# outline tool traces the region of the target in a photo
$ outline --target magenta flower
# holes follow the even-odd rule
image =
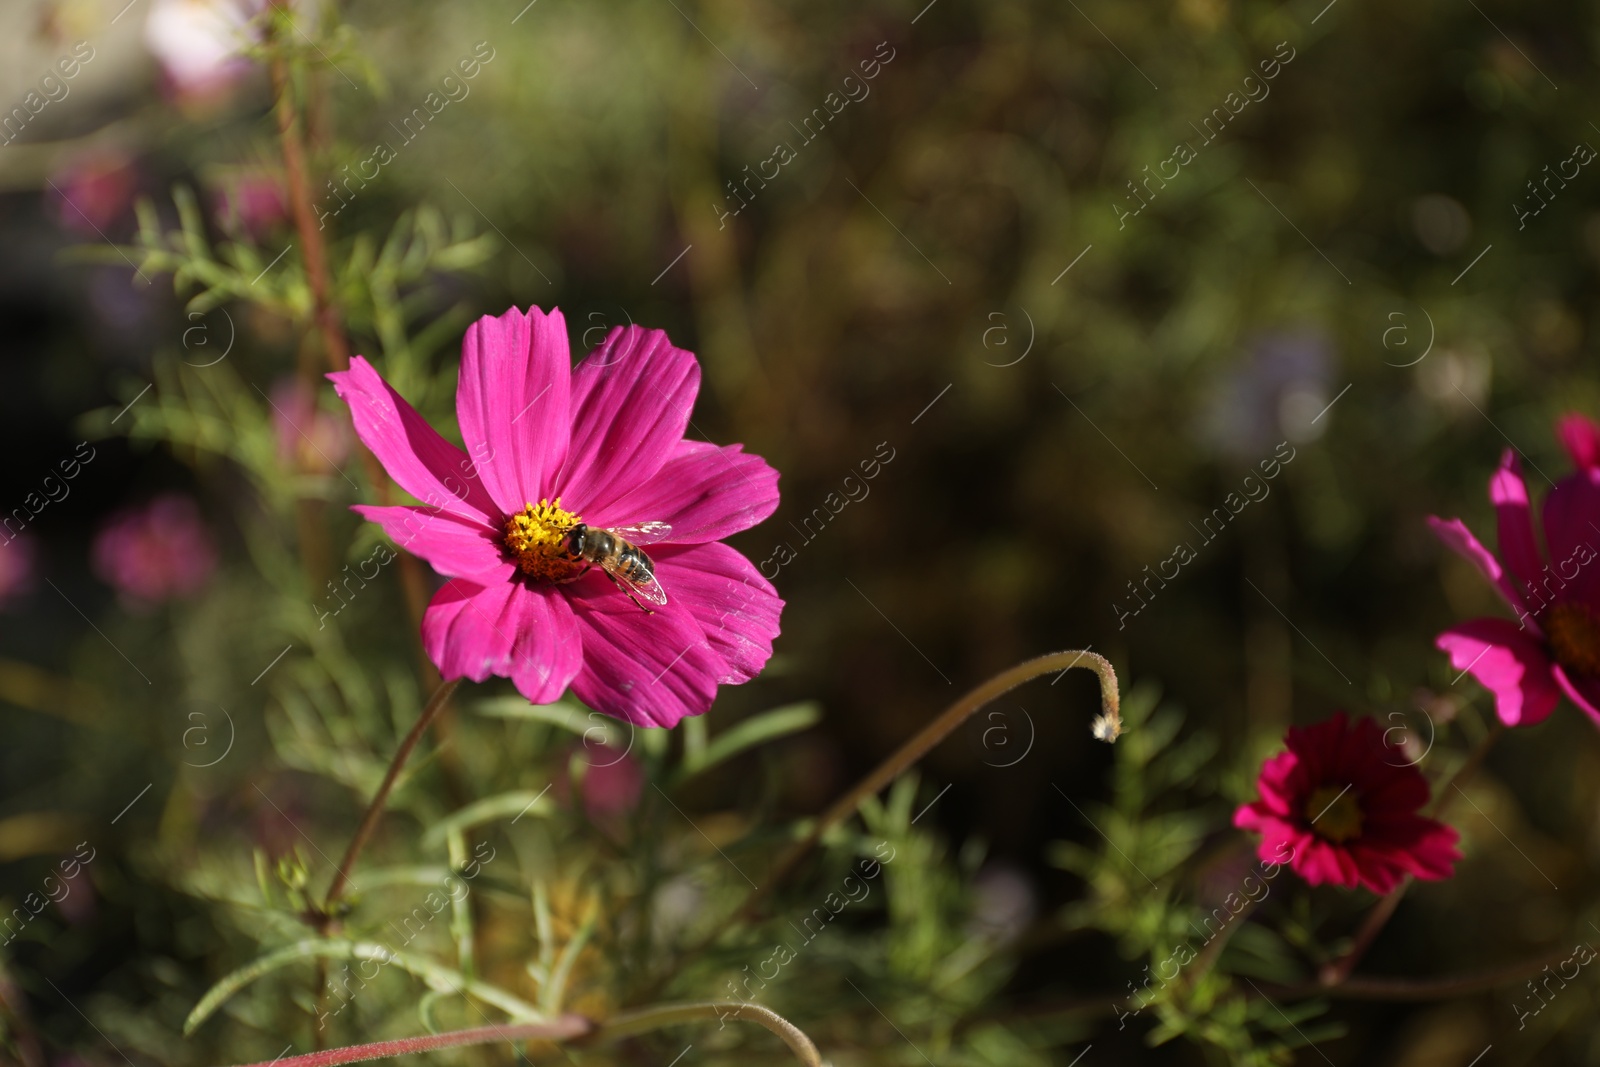
[[[1387,745],[1381,725],[1368,717],[1349,722],[1343,712],[1311,727],[1290,727],[1286,737],[1287,750],[1264,762],[1257,783],[1260,800],[1237,808],[1233,825],[1263,834],[1257,852],[1264,864],[1287,864],[1311,885],[1329,883],[1347,888],[1363,886],[1379,894],[1389,893],[1408,874],[1427,881],[1448,878],[1460,857],[1455,829],[1417,813],[1430,797],[1426,780],[1414,766],[1404,762],[1400,747]]]
[[[0,540],[0,610],[8,607],[33,588],[36,568],[37,548],[32,534],[24,532],[5,540]]]
[[[216,553],[195,501],[179,494],[169,493],[156,497],[145,506],[126,510],[113,516],[96,536],[92,548],[92,563],[97,574],[122,594],[132,607],[141,608],[200,590],[216,567]]]
[[[1592,566],[1600,539],[1600,426],[1579,415],[1567,415],[1558,422],[1557,433],[1578,470],[1555,484],[1543,503],[1542,522],[1548,557],[1541,549],[1533,521],[1530,500],[1516,454],[1508,448],[1489,484],[1489,496],[1498,513],[1498,542],[1503,562],[1481,545],[1459,519],[1430,518],[1430,525],[1444,543],[1476,566],[1517,615],[1517,622],[1499,618],[1476,618],[1446,630],[1436,640],[1437,647],[1449,654],[1455,670],[1468,671],[1494,694],[1497,714],[1506,725],[1532,725],[1549,716],[1563,692],[1600,725],[1600,566]]]
[[[508,677],[532,703],[553,703],[568,687],[589,706],[637,725],[666,727],[709,708],[719,685],[748,682],[769,659],[783,601],[747,559],[719,541],[770,516],[778,502],[776,470],[738,445],[722,447],[683,438],[700,381],[694,355],[673,346],[659,329],[617,328],[574,369],[562,313],[512,309],[498,318],[484,316],[465,334],[456,408],[468,454],[446,442],[360,357],[330,379],[349,405],[358,434],[396,482],[425,505],[354,508],[449,580],[429,605],[422,624],[424,646],[446,679]],[[604,530],[618,530],[639,548],[623,561],[622,580],[579,556]]]

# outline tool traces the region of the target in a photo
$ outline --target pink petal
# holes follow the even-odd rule
[[[568,600],[558,592],[526,590],[515,597],[519,608],[517,641],[512,654],[511,680],[520,693],[534,704],[548,704],[560,698],[583,667],[585,651],[578,624]]]
[[[405,506],[384,507],[356,505],[351,509],[370,521],[379,523],[398,547],[427,561],[435,571],[448,577],[478,576],[491,571],[500,571],[508,579],[513,568],[505,559],[500,549],[497,530],[475,520],[466,520],[433,508]]]
[[[1517,589],[1504,574],[1499,562],[1474,536],[1459,519],[1443,520],[1431,515],[1427,520],[1435,534],[1448,547],[1475,565],[1485,577],[1496,587],[1512,609],[1519,617],[1526,616],[1528,612]]]
[[[355,356],[346,371],[327,374],[339,396],[347,402],[359,437],[400,487],[422,502],[468,519],[484,520],[498,511],[481,484],[471,461],[463,452],[444,440],[410,405],[381,378],[364,357]]]
[[[565,459],[569,424],[570,356],[564,318],[558,308],[546,313],[533,306],[525,314],[513,307],[499,317],[484,316],[468,328],[463,343],[456,407],[464,443],[470,449],[489,493],[504,515],[554,494],[553,476]]]
[[[1439,634],[1435,646],[1450,655],[1452,666],[1459,671],[1468,671],[1495,695],[1497,715],[1509,726],[1532,725],[1548,717],[1558,701],[1560,693],[1552,676],[1550,663],[1541,644],[1528,633],[1507,620],[1485,618],[1468,621]]]
[[[583,667],[571,684],[573,693],[588,706],[639,726],[671,727],[684,717],[705,712],[716,695],[717,679],[726,667],[688,610],[644,612],[593,571],[583,579],[565,587],[582,633]]]
[[[1600,469],[1590,469],[1560,479],[1545,498],[1542,514],[1551,563],[1536,594],[1543,602],[1576,599],[1600,609],[1600,566],[1596,562],[1600,540]]]
[[[675,445],[668,461],[652,476],[587,517],[594,525],[613,527],[652,521],[665,522],[672,526],[671,543],[684,544],[718,541],[758,524],[775,512],[778,503],[777,472],[758,456],[743,453],[741,444],[722,447],[703,442],[684,440]]]
[[[654,477],[682,440],[699,387],[700,371],[693,355],[672,345],[663,331],[632,326],[616,329],[572,371],[571,445],[559,482],[567,507],[579,509],[588,522],[603,525],[589,516],[610,513],[609,505]],[[646,515],[638,521],[658,520],[662,516]]]
[[[1451,877],[1455,863],[1463,857],[1455,847],[1460,835],[1454,828],[1429,818],[1413,814],[1397,817],[1384,823],[1380,832],[1364,833],[1359,845],[1363,850],[1369,849],[1393,866],[1424,880],[1436,880]]]
[[[480,682],[491,676],[509,677],[532,703],[548,703],[558,698],[582,665],[583,652],[573,614],[564,597],[554,589],[533,589],[508,576],[485,585],[457,577],[438,592],[424,615],[422,630],[424,648],[446,679],[464,677]]]
[[[1313,835],[1307,835],[1291,862],[1292,869],[1311,885],[1330,883],[1351,889],[1358,884],[1358,873],[1348,853],[1326,841]]]
[[[669,597],[669,609],[676,605],[691,614],[712,649],[725,665],[716,678],[721,684],[741,684],[756,676],[771,657],[773,640],[779,632],[779,617],[784,603],[748,559],[727,545],[714,543],[684,547],[664,546],[654,553],[658,578]]]
[[[1263,764],[1257,782],[1257,786],[1264,809],[1292,819],[1297,814],[1294,810],[1295,805],[1303,801],[1305,791],[1301,760],[1295,753],[1286,751],[1269,758]]]
[[[1600,424],[1578,413],[1568,413],[1559,418],[1556,425],[1556,434],[1578,470],[1592,470],[1600,467]]]
[[[1528,492],[1515,451],[1508,448],[1503,455],[1501,466],[1491,478],[1489,485],[1490,498],[1497,511],[1497,532],[1498,546],[1508,569],[1528,587],[1534,586],[1544,565],[1533,528]]]
[[[1595,721],[1596,725],[1600,727],[1600,680],[1570,672],[1562,665],[1554,664],[1552,673],[1560,687],[1575,704]]]

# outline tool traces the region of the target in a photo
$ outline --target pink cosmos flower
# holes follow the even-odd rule
[[[508,677],[532,703],[552,703],[568,688],[588,706],[638,725],[668,727],[709,707],[719,686],[752,679],[770,657],[783,601],[748,559],[719,541],[768,517],[778,505],[777,471],[738,445],[722,447],[683,438],[700,381],[697,361],[658,330],[619,327],[573,368],[562,313],[511,309],[499,318],[484,316],[465,334],[456,408],[468,454],[446,442],[360,357],[330,379],[350,406],[357,433],[400,486],[426,505],[354,508],[448,579],[422,620],[423,643],[445,679]],[[646,610],[604,571],[574,557],[574,532],[651,524],[670,526],[635,576],[665,592],[666,602]]]
[[[116,589],[134,608],[144,608],[169,599],[197,592],[207,581],[216,567],[216,553],[195,501],[181,494],[169,493],[156,497],[145,506],[126,510],[113,516],[96,536],[92,548],[92,562],[97,575]]]
[[[1577,414],[1558,421],[1557,433],[1578,470],[1555,484],[1542,505],[1542,522],[1548,555],[1542,551],[1533,521],[1530,499],[1516,454],[1508,448],[1489,484],[1489,496],[1497,511],[1500,559],[1488,551],[1458,519],[1429,518],[1430,525],[1443,542],[1476,566],[1517,615],[1517,622],[1499,618],[1476,618],[1446,630],[1436,640],[1437,647],[1449,654],[1455,670],[1468,671],[1495,696],[1497,715],[1510,726],[1537,724],[1551,713],[1563,692],[1600,725],[1600,566],[1592,566],[1600,540],[1600,426]]]
[[[1311,885],[1329,883],[1347,888],[1362,886],[1382,895],[1391,891],[1408,874],[1427,881],[1448,878],[1460,857],[1455,829],[1417,813],[1430,796],[1423,774],[1403,760],[1400,747],[1387,745],[1384,731],[1374,719],[1364,718],[1349,722],[1343,712],[1311,727],[1290,727],[1286,737],[1287,750],[1265,761],[1258,779],[1259,801],[1241,806],[1235,811],[1234,826],[1263,834],[1257,853],[1264,864],[1287,864]]]

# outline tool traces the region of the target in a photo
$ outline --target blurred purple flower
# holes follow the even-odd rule
[[[0,611],[15,602],[32,589],[34,582],[37,554],[37,546],[32,534],[22,533],[8,541],[0,542]]]
[[[1330,339],[1320,330],[1308,329],[1262,335],[1252,342],[1245,362],[1230,369],[1218,386],[1205,413],[1202,436],[1228,455],[1250,458],[1282,441],[1302,442],[1314,439],[1326,424],[1312,424],[1331,399],[1327,392],[1334,356]]]
[[[82,235],[105,237],[104,232],[130,209],[137,183],[137,175],[131,158],[118,151],[98,151],[72,160],[50,177],[50,200],[57,222],[65,229]]]
[[[116,589],[134,607],[145,607],[198,591],[207,581],[216,567],[216,551],[194,500],[172,492],[152,499],[147,505],[118,512],[103,526],[92,545],[92,561],[96,574]]]
[[[315,474],[331,474],[338,471],[350,454],[352,444],[351,429],[346,419],[318,407],[314,389],[299,378],[284,378],[272,390],[271,401],[279,458],[291,470]]]
[[[1037,894],[1027,873],[1016,866],[1003,862],[986,865],[977,875],[972,886],[972,911],[968,926],[968,934],[1005,942],[1021,934],[1037,916]]]

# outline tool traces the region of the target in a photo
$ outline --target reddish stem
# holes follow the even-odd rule
[[[584,1017],[569,1014],[547,1023],[506,1024],[342,1047],[297,1056],[250,1064],[245,1067],[330,1067],[334,1065],[367,1061],[446,1048],[502,1042],[529,1041],[567,1041],[587,1035],[594,1031],[594,1024]]]
[[[385,806],[387,798],[407,760],[430,724],[447,703],[460,681],[456,679],[442,684],[437,688],[397,750],[380,785],[344,855],[323,906],[324,917],[331,916],[334,908],[349,883],[349,877],[360,854],[375,828]]]

